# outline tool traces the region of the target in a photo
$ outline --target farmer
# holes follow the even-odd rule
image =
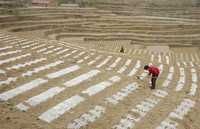
[[[149,72],[149,77],[151,74],[151,88],[150,86],[151,89],[155,89],[156,85],[156,81],[158,77],[160,72],[159,68],[158,68],[154,66],[145,65],[144,68],[144,70],[148,70]]]
[[[125,47],[121,46],[120,53],[124,53],[124,48]]]

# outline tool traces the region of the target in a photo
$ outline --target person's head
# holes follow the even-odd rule
[[[147,65],[146,65],[144,66],[144,70],[146,70],[150,67]]]

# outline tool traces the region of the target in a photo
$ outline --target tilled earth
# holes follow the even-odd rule
[[[34,31],[30,24],[40,25],[39,21],[36,20],[34,24],[25,20],[25,24],[20,21],[10,21],[0,34],[0,119],[0,129],[61,129],[65,128],[72,129],[76,129],[80,128],[85,129],[127,129],[131,128],[140,129],[200,129],[199,104],[199,77],[200,61],[198,44],[192,45],[193,44],[185,45],[193,39],[199,41],[198,30],[198,22],[193,19],[187,20],[178,18],[168,19],[174,22],[164,24],[173,24],[183,22],[187,24],[183,30],[177,30],[178,36],[169,28],[169,33],[163,29],[159,31],[163,34],[158,34],[157,28],[149,33],[143,34],[146,28],[138,29],[142,32],[133,35],[146,38],[141,45],[138,41],[135,45],[134,39],[126,38],[127,35],[122,34],[121,40],[112,34],[118,30],[124,32],[131,23],[128,18],[122,24],[129,22],[129,25],[113,25],[114,29],[107,35],[106,31],[111,29],[107,27],[112,24],[105,20],[105,25],[102,21],[96,24],[87,24],[78,29],[76,22],[70,24],[76,27],[69,29],[63,29],[63,33],[57,33],[61,28],[48,28],[44,31],[39,29]],[[152,64],[159,67],[162,72],[157,81],[157,86],[155,90],[150,90],[149,85],[149,78],[143,68],[144,64]],[[147,39],[154,34],[159,36],[157,42],[166,41],[163,46],[150,47],[145,44],[151,44],[156,38]],[[101,25],[106,28],[98,30],[103,34],[97,34],[90,30],[87,25],[97,29]],[[18,28],[22,30],[26,25],[29,31],[21,31],[17,33],[10,33],[8,31]],[[172,47],[173,41],[186,41],[184,46],[177,45]],[[167,19],[160,20],[150,17],[154,25],[156,20],[163,27],[162,23]],[[96,39],[91,41],[79,40],[79,36]],[[138,17],[139,21],[147,22],[148,16]],[[132,38],[134,29],[130,29],[131,35],[127,34]],[[124,47],[125,53],[119,52],[122,46]],[[74,39],[74,34],[68,34],[72,30],[76,32]],[[111,41],[104,40],[106,34]],[[41,23],[48,26],[51,23]],[[184,30],[189,33],[184,36]],[[137,79],[136,76],[140,76],[141,80]],[[103,15],[99,11],[97,15]],[[1,23],[2,27],[7,23]],[[83,32],[77,33],[83,28]],[[91,21],[90,19],[83,24]],[[88,33],[83,35],[86,30]],[[48,16],[48,20],[52,17]],[[163,50],[155,50],[161,48]],[[112,20],[113,17],[108,17]],[[192,21],[190,26],[189,21]]]

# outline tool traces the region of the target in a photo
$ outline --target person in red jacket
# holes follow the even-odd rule
[[[156,81],[160,73],[160,72],[159,68],[158,68],[154,66],[145,65],[144,68],[144,70],[148,70],[149,72],[149,77],[151,74],[151,89],[155,89],[156,85]]]

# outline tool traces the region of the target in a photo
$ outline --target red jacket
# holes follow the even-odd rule
[[[148,71],[149,71],[149,75],[153,74],[151,75],[155,76],[158,76],[160,72],[160,71],[157,67],[153,66],[149,66]]]

